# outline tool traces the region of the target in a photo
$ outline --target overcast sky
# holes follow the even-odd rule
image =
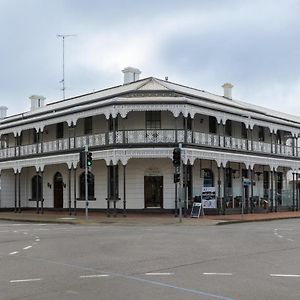
[[[234,85],[233,98],[271,108],[300,116],[300,0],[261,0],[173,0],[167,1],[155,0],[0,0],[0,105],[8,106],[8,116],[29,110],[30,104],[29,96],[36,94],[45,96],[47,103],[60,100],[62,96],[60,80],[62,79],[62,40],[57,38],[57,34],[74,34],[78,36],[65,39],[65,64],[66,98],[121,84],[123,80],[122,68],[129,66],[137,67],[142,71],[141,78],[152,76],[162,78],[168,76],[170,81],[194,87],[222,95],[222,84],[227,81]]]

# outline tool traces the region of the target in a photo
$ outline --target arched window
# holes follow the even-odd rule
[[[89,172],[87,177],[88,187],[88,199],[93,200],[94,200],[94,175],[90,172]],[[83,172],[80,176],[80,186],[79,184],[80,190],[80,199],[85,199],[85,172]]]
[[[213,187],[214,185],[214,178],[213,173],[211,169],[205,169],[203,170],[204,178],[204,184],[203,182],[204,187]]]
[[[42,194],[42,181],[41,176],[37,175],[36,175],[32,177],[31,184],[31,191],[32,195],[31,199],[35,201],[37,200],[37,184],[38,186],[38,199],[41,200]]]

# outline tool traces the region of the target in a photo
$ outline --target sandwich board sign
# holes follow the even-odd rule
[[[199,218],[200,215],[204,216],[204,212],[203,210],[202,203],[194,202],[192,208],[191,213],[191,217],[194,218]]]
[[[215,187],[203,187],[202,190],[201,199],[202,197],[203,208],[216,208],[216,191]]]

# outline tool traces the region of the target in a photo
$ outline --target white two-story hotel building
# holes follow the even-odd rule
[[[45,105],[45,98],[37,95],[31,96],[31,110],[14,116],[4,117],[0,120],[1,147],[0,154],[1,188],[1,209],[14,209],[18,211],[27,208],[35,208],[38,212],[46,208],[67,209],[71,211],[85,207],[84,170],[79,168],[79,153],[87,144],[93,155],[93,163],[88,183],[89,209],[106,209],[114,204],[121,210],[175,210],[178,206],[173,178],[174,168],[172,163],[173,149],[181,143],[183,168],[184,206],[189,208],[195,196],[203,196],[208,189],[216,200],[210,209],[215,213],[240,212],[242,208],[245,213],[258,210],[299,209],[299,193],[291,188],[287,174],[300,169],[300,152],[298,146],[298,138],[300,131],[300,118],[232,99],[232,84],[223,84],[224,94],[221,96],[152,77],[139,80],[140,70],[129,67],[123,70],[125,83],[118,86]]]

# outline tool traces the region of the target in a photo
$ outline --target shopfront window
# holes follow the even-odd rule
[[[213,187],[214,185],[214,178],[213,173],[211,169],[203,169],[203,173],[204,179],[203,186],[206,187]]]

